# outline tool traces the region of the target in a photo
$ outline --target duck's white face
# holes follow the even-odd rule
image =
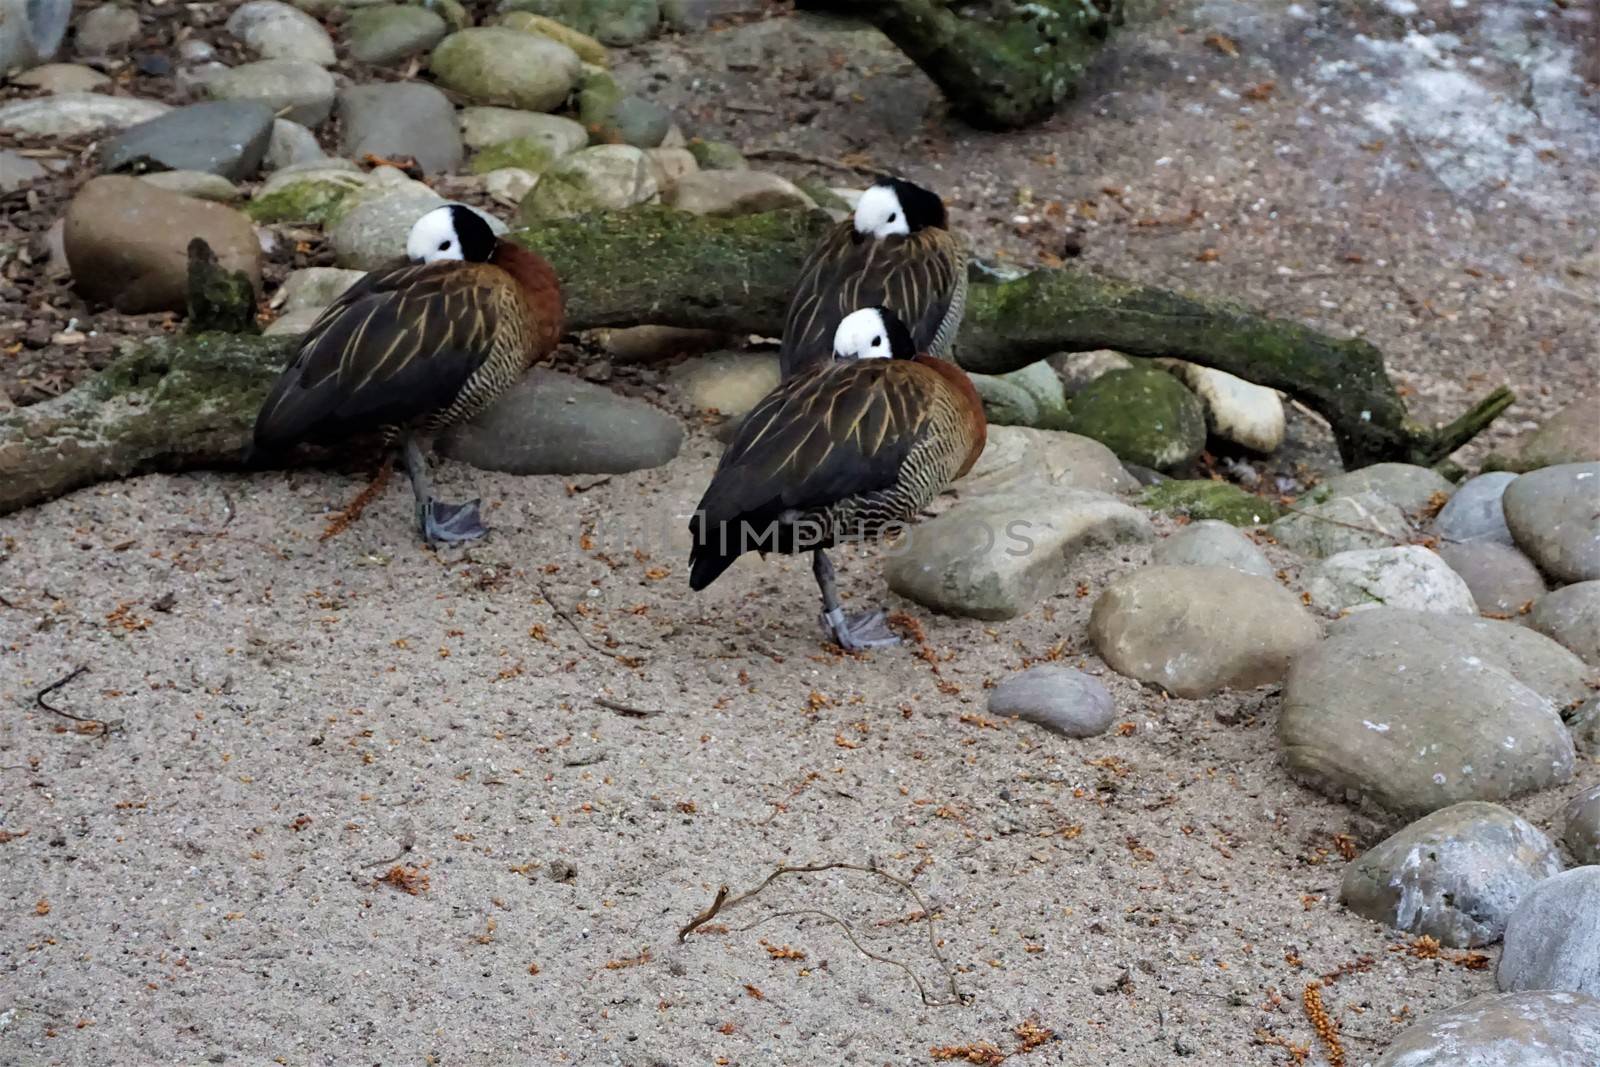
[[[448,260],[464,260],[461,238],[455,228],[453,214],[449,206],[435,209],[422,216],[414,225],[408,237],[407,254],[411,261],[417,263],[430,263]]]
[[[879,239],[895,235],[906,235],[910,233],[909,223],[895,190],[889,185],[874,185],[866,190],[859,199],[854,216],[854,227],[857,233]]]
[[[868,359],[888,359],[893,357],[888,330],[880,313],[876,309],[868,308],[853,312],[842,320],[836,331],[833,347],[835,358],[851,360]]]

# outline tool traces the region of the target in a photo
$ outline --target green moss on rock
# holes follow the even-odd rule
[[[687,147],[702,170],[739,170],[748,169],[748,163],[735,146],[726,142],[718,141],[709,141],[697,138],[690,140]]]
[[[1198,399],[1173,376],[1150,367],[1110,372],[1093,382],[1072,400],[1065,429],[1103,442],[1123,460],[1159,470],[1170,470],[1195,459],[1204,448],[1206,437],[1205,413]]]
[[[297,222],[325,225],[335,222],[343,215],[347,198],[360,189],[360,184],[319,180],[309,180],[290,184],[258,197],[245,206],[245,213],[257,224]]]
[[[1244,527],[1266,524],[1280,516],[1282,510],[1273,502],[1249,493],[1232,483],[1207,480],[1171,480],[1147,487],[1139,501],[1148,508],[1170,514],[1185,515],[1195,520],[1217,520]]]
[[[555,157],[544,139],[531,137],[522,137],[486,147],[473,156],[470,167],[474,174],[486,174],[492,171],[510,167],[526,170],[536,174],[543,173],[554,161]]]

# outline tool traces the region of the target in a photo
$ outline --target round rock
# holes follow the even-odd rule
[[[581,59],[569,48],[546,37],[497,26],[465,29],[446,37],[435,49],[430,59],[430,69],[442,85],[479,103],[504,105],[534,111],[552,111],[566,100],[581,72]]]
[[[1436,500],[1447,500],[1455,493],[1455,485],[1430,468],[1400,463],[1380,463],[1334,476],[1311,494],[1311,502],[1369,492],[1408,513],[1417,513],[1435,504]]]
[[[1600,579],[1600,461],[1546,467],[1518,477],[1504,491],[1504,516],[1517,545],[1548,575],[1567,583]]]
[[[522,475],[547,474],[618,473],[661,466],[676,457],[683,438],[683,427],[675,418],[647,404],[563,374],[537,368],[475,419],[450,431],[439,446],[446,455],[480,468]]]
[[[1350,615],[1330,626],[1328,638],[1295,661],[1285,684],[1278,734],[1290,772],[1334,798],[1358,800],[1410,819],[1467,800],[1500,800],[1568,782],[1574,770],[1574,747],[1556,709],[1584,690],[1584,664],[1555,643],[1518,625],[1491,620],[1383,608]]]
[[[235,181],[255,176],[266,154],[274,120],[272,110],[260,101],[220,101],[186,106],[135,126],[102,142],[100,153],[101,167],[108,172],[158,170],[201,171]]]
[[[519,214],[523,222],[531,223],[554,218],[564,218],[599,210],[618,210],[658,200],[659,189],[648,159],[642,150],[626,145],[602,145],[578,151],[559,160],[543,175],[540,182],[520,207]]]
[[[1600,695],[1584,701],[1575,708],[1566,721],[1577,752],[1592,759],[1600,759]]]
[[[1510,811],[1493,803],[1467,802],[1441,809],[1411,824],[1359,857],[1346,868],[1341,885],[1341,901],[1355,913],[1407,933],[1430,936],[1451,947],[1477,947],[1499,941],[1512,910],[1537,882],[1560,872],[1563,865],[1552,843],[1543,833]]]
[[[156,101],[130,97],[116,97],[90,92],[86,93],[66,93],[13,101],[0,106],[0,131],[33,136],[73,137],[123,129],[152,119],[171,111],[169,105]]]
[[[1523,899],[1510,916],[1504,935],[1504,948],[1495,976],[1500,991],[1555,990],[1600,996],[1600,865],[1579,866],[1538,883]]]
[[[1153,537],[1148,518],[1136,509],[1108,494],[1088,490],[1054,487],[1043,481],[1022,479],[981,495],[968,496],[936,518],[912,527],[902,539],[887,550],[886,576],[893,591],[925,606],[947,614],[987,619],[1008,619],[1027,611],[1044,598],[1062,589],[1069,580],[1072,561],[1085,550],[1131,541],[1148,541]]]
[[[1314,558],[1325,558],[1345,552],[1390,547],[1410,540],[1411,530],[1402,509],[1371,492],[1360,492],[1349,496],[1335,496],[1321,502],[1298,506],[1296,510],[1276,520],[1271,527],[1275,539],[1286,548],[1299,554]]]
[[[1120,576],[1099,598],[1090,614],[1089,635],[1100,656],[1120,674],[1159,686],[1180,697],[1199,698],[1227,689],[1245,689],[1281,680],[1294,658],[1316,644],[1321,629],[1293,594],[1274,581],[1225,567],[1151,566]]]
[[[1434,520],[1433,530],[1442,540],[1460,542],[1493,541],[1508,545],[1514,544],[1501,505],[1506,489],[1517,476],[1507,472],[1492,472],[1478,476],[1462,484]]]
[[[278,170],[327,158],[314,134],[304,126],[284,119],[276,119],[273,123],[264,165],[267,169]]]
[[[1306,584],[1313,606],[1337,614],[1387,607],[1430,612],[1476,615],[1479,611],[1467,583],[1435,553],[1420,545],[1401,546],[1343,552],[1325,558],[1308,569]]]
[[[1586,462],[1600,462],[1600,434],[1595,431],[1596,412],[1600,410],[1600,391],[1591,391],[1560,410],[1521,441],[1512,457],[1504,461],[1507,470],[1529,471],[1548,466]]]
[[[1286,421],[1282,401],[1276,390],[1260,386],[1219,370],[1179,361],[1170,361],[1165,367],[1177,376],[1201,402],[1205,412],[1207,427],[1212,436],[1259,453],[1272,453],[1282,445],[1286,430]]]
[[[51,63],[39,66],[10,78],[13,84],[39,89],[52,94],[68,92],[89,92],[101,89],[109,85],[111,81],[109,77],[89,67],[75,64]]]
[[[1590,665],[1600,667],[1600,580],[1577,583],[1549,593],[1538,600],[1528,618],[1528,624],[1573,652]]]
[[[1600,1061],[1600,999],[1577,994],[1556,992],[1528,992],[1507,994],[1486,994],[1429,1016],[1402,1032],[1373,1067],[1591,1067]]]
[[[285,59],[311,62],[323,67],[334,66],[336,58],[332,42],[327,32],[314,17],[281,0],[249,0],[235,9],[225,24],[227,31],[243,43],[262,59]]]
[[[784,178],[767,172],[744,171],[696,172],[682,175],[672,187],[665,201],[671,207],[697,215],[719,217],[739,216],[793,208],[809,209],[816,206],[810,197]]]
[[[393,63],[432,49],[449,33],[449,27],[439,14],[423,6],[398,4],[378,4],[355,10],[347,21],[344,30],[351,57],[358,62],[377,65]]]
[[[445,202],[441,196],[423,183],[412,181],[399,172],[378,167],[373,173],[373,180],[343,201],[337,210],[338,217],[328,234],[337,266],[348,269],[371,270],[396,261],[404,256],[406,239],[412,226],[421,215]]]
[[[218,72],[203,83],[202,91],[215,100],[253,100],[263,102],[278,116],[308,127],[316,127],[328,119],[332,110],[336,88],[333,76],[317,64],[299,60],[262,60]]]
[[[777,386],[781,377],[776,357],[754,354],[723,352],[685,361],[672,368],[668,376],[674,388],[688,404],[702,412],[720,414],[730,419],[740,419]]]
[[[1229,523],[1218,520],[1204,520],[1191,523],[1157,544],[1152,554],[1152,563],[1166,566],[1226,567],[1248,574],[1269,578],[1274,575],[1274,569],[1254,542]]]
[[[1068,737],[1081,738],[1096,736],[1111,728],[1115,710],[1111,694],[1098,679],[1075,669],[1053,665],[1042,665],[1005,678],[989,692],[988,711],[995,716],[1016,716]]]
[[[466,146],[476,150],[512,141],[531,140],[543,146],[552,161],[587,146],[589,136],[581,124],[569,118],[503,107],[468,107],[459,113],[462,140]]]
[[[1463,542],[1439,542],[1438,554],[1467,584],[1480,611],[1506,614],[1518,612],[1545,594],[1547,588],[1544,579],[1532,562],[1515,547],[1492,541]]]
[[[81,189],[65,211],[64,248],[78,289],[88,298],[128,314],[185,309],[187,288],[187,247],[192,237],[202,237],[209,243],[224,269],[245,271],[259,292],[261,277],[261,250],[251,221],[234,209],[184,196],[131,177],[105,176],[92,179]]]
[[[140,37],[141,30],[139,16],[132,8],[113,3],[104,3],[88,9],[77,19],[74,36],[75,49],[80,56],[102,56],[124,50]]]
[[[508,6],[546,16],[609,45],[622,46],[635,44],[647,39],[656,32],[660,19],[659,0],[513,0]]]
[[[1567,804],[1563,811],[1563,843],[1579,864],[1600,864],[1600,784],[1580,794]]]
[[[338,108],[341,125],[341,151],[344,156],[358,160],[370,154],[383,158],[412,157],[426,174],[453,170],[462,162],[463,150],[455,109],[446,96],[434,86],[418,82],[396,82],[349,87],[338,94]]]
[[[1137,483],[1111,451],[1098,441],[1070,433],[1021,427],[991,426],[988,431],[986,447],[972,468],[958,483],[963,496],[987,494],[1026,482],[1050,487],[1088,489],[1111,494],[1137,489]]]
[[[1204,411],[1198,399],[1173,376],[1150,366],[1108,373],[1094,381],[1073,399],[1067,429],[1101,441],[1125,461],[1160,470],[1169,470],[1195,459],[1205,447],[1206,427]]]

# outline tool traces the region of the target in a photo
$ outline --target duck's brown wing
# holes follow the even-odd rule
[[[806,261],[786,315],[780,354],[781,372],[787,377],[831,357],[834,335],[840,322],[852,312],[868,306],[885,306],[895,311],[908,327],[917,352],[942,352],[954,327],[945,324],[953,309],[958,319],[965,294],[965,252],[958,238],[948,230],[930,228],[911,235],[879,239],[859,238],[850,220],[844,220],[825,236]]]
[[[764,532],[788,514],[825,509],[848,499],[895,487],[909,454],[931,424],[937,381],[924,369],[905,361],[873,360],[816,367],[782,384],[744,418],[691,522],[694,546],[691,558],[691,588],[701,589],[720,574],[746,546],[737,533],[744,528]]]
[[[295,355],[272,388],[258,416],[253,436],[257,449],[284,448],[304,440],[339,436],[407,422],[450,406],[470,376],[492,355],[497,334],[509,318],[505,291],[510,282],[497,269],[459,263],[440,263],[373,272],[342,294],[303,336]]]

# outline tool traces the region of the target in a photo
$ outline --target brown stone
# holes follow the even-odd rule
[[[225,269],[246,271],[258,293],[261,285],[261,250],[252,224],[242,213],[223,205],[199,201],[130,177],[102,176],[89,181],[67,207],[63,242],[76,287],[87,299],[130,313],[184,310],[187,284],[187,246],[192,237],[204,237]]]

